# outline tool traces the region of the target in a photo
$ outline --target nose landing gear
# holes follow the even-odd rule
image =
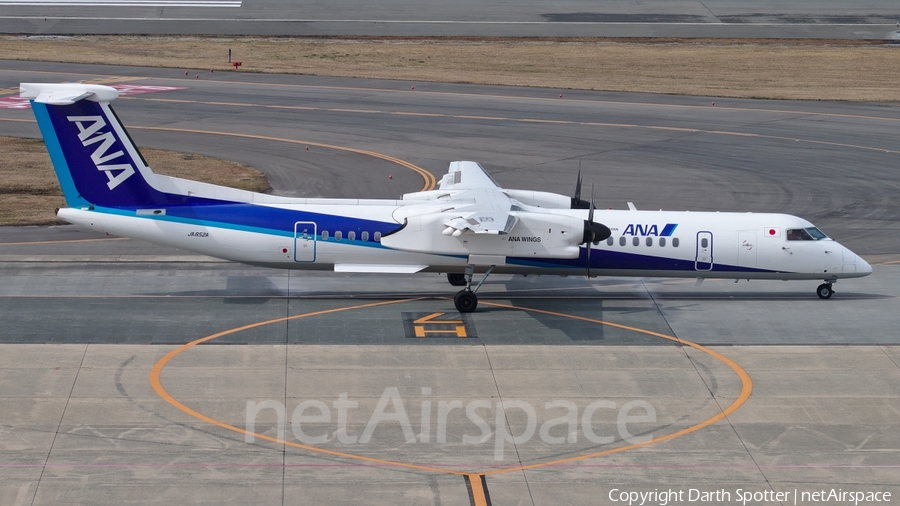
[[[826,282],[818,286],[816,292],[819,298],[824,299],[829,299],[834,293],[833,285],[833,281],[826,280]]]

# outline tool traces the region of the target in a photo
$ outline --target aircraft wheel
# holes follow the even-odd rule
[[[456,309],[461,313],[469,313],[475,311],[477,304],[477,296],[473,292],[466,290],[462,290],[455,295],[454,302]]]
[[[452,286],[465,286],[466,284],[465,274],[459,273],[448,273],[447,278],[449,282]]]
[[[824,283],[817,288],[817,294],[819,298],[824,299],[829,299],[834,293],[833,289],[832,284],[828,283]]]

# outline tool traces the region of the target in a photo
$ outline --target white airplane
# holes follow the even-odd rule
[[[163,244],[237,262],[267,267],[381,273],[447,272],[451,284],[466,287],[453,298],[458,312],[475,311],[478,289],[490,273],[662,277],[795,280],[825,280],[817,289],[819,298],[830,298],[837,279],[867,276],[873,271],[868,263],[805,220],[782,214],[638,211],[629,203],[629,210],[598,210],[580,198],[581,174],[573,197],[539,191],[502,189],[476,162],[453,162],[436,190],[405,194],[398,200],[291,198],[255,193],[155,174],[149,168],[108,103],[119,96],[115,89],[98,84],[21,84],[20,95],[30,101],[69,207],[57,211],[58,218],[96,231]],[[485,274],[473,287],[474,273]]]

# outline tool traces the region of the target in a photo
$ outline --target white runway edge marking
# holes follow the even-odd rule
[[[242,7],[242,0],[0,0],[0,6],[111,6],[126,7],[130,6],[149,7],[170,7],[174,6],[187,7]]]

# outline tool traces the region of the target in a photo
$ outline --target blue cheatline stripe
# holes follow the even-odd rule
[[[592,249],[591,256],[591,269],[624,270],[668,271],[696,272],[694,259],[689,260],[611,251],[596,249]],[[536,260],[529,258],[507,258],[507,263],[511,264],[544,268],[560,268],[585,269],[587,260],[586,255],[586,249],[582,248],[579,258],[573,259],[552,259]],[[713,272],[748,272],[768,273],[783,272],[770,270],[719,264],[713,264]]]
[[[672,224],[670,223],[665,226],[660,234],[661,237],[669,237],[673,234],[675,229],[677,226],[677,224]]]
[[[298,218],[292,222],[289,230],[246,225],[230,222],[205,219],[188,218],[180,216],[158,215],[137,216],[134,210],[130,210],[115,208],[95,207],[95,212],[106,214],[174,223],[254,233],[284,237],[295,238],[293,224],[297,222],[305,222],[312,221],[317,223],[317,232],[316,241],[321,242],[390,250],[379,242],[343,239],[339,242],[333,239],[321,240],[321,230],[328,230],[333,234],[336,229],[324,229],[318,225],[326,220],[316,221],[312,219],[302,219],[310,216],[338,218],[344,225],[355,224],[341,230],[345,232],[350,230],[369,231],[372,235],[377,229],[370,229],[365,227],[374,223],[382,226],[389,225],[395,229],[398,224],[388,224],[366,220],[355,220],[351,218],[308,213],[292,212],[300,214]],[[465,256],[455,255],[435,255],[444,257],[457,258],[465,258]],[[263,207],[265,206],[252,206],[248,207]]]
[[[31,105],[41,132],[53,166],[58,178],[68,206],[75,208],[87,207],[91,204],[82,197],[77,190],[68,165],[45,104],[32,101]]]

